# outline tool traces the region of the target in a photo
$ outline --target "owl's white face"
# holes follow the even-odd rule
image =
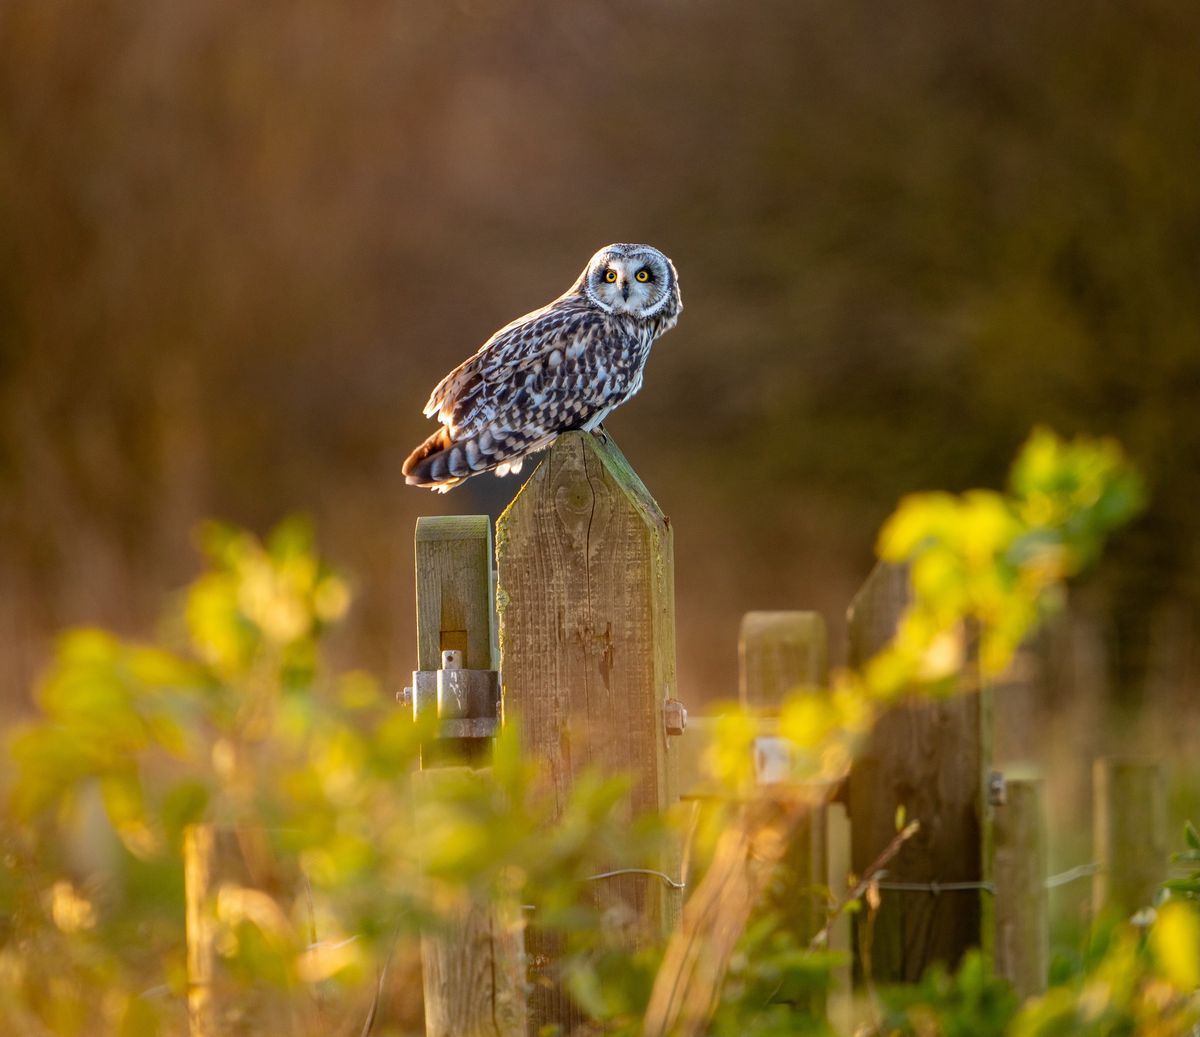
[[[651,246],[614,244],[601,249],[592,257],[581,279],[581,287],[590,300],[608,313],[627,314],[642,318],[652,317],[668,308],[679,309],[678,281],[673,265],[665,255]]]

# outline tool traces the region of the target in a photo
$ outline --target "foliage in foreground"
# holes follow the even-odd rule
[[[445,787],[441,801],[415,810],[406,789],[426,732],[364,673],[330,674],[320,659],[320,639],[349,606],[347,583],[316,558],[308,525],[290,520],[262,544],[244,532],[213,525],[201,537],[210,569],[192,585],[155,646],[126,642],[99,630],[66,633],[37,695],[42,719],[13,733],[0,874],[0,1019],[2,1032],[76,1034],[182,1032],[186,974],[182,832],[192,822],[212,821],[225,848],[216,865],[217,946],[227,976],[245,986],[289,989],[316,1033],[332,1012],[366,1014],[377,970],[401,942],[470,890],[517,890],[538,900],[542,925],[588,928],[593,919],[578,907],[576,889],[591,858],[620,855],[640,865],[643,836],[621,824],[612,810],[626,788],[622,779],[595,777],[579,784],[559,825],[511,733],[497,740],[489,793],[474,784]]]
[[[659,965],[655,949],[629,956],[580,893],[594,858],[649,865],[667,833],[650,820],[630,831],[613,813],[624,783],[597,775],[580,783],[557,826],[536,774],[510,733],[497,740],[492,787],[467,782],[415,814],[403,790],[425,734],[365,673],[332,674],[320,659],[321,638],[349,607],[348,585],[316,558],[307,526],[289,521],[264,544],[242,532],[213,525],[202,536],[209,570],[194,583],[153,646],[131,643],[93,629],[66,634],[37,695],[41,718],[13,733],[0,863],[0,1020],[6,1032],[71,1034],[182,1033],[186,975],[181,835],[188,824],[210,820],[237,839],[241,860],[218,878],[216,945],[226,974],[250,987],[287,990],[290,1010],[305,1032],[334,1032],[363,1018],[379,970],[403,941],[472,891],[537,905],[539,925],[571,934],[565,979],[582,1004],[614,1028],[637,1032]],[[1140,485],[1115,445],[1037,432],[1016,463],[1008,493],[922,494],[905,500],[880,534],[880,557],[911,565],[914,600],[894,643],[859,672],[841,672],[828,690],[790,699],[780,720],[805,778],[843,775],[878,709],[902,695],[948,693],[962,681],[964,629],[979,632],[981,678],[995,676],[1040,617],[1060,603],[1064,581],[1096,559],[1105,537],[1140,506]],[[1195,1019],[1200,933],[1188,890],[1179,889],[1147,931],[1121,924],[1099,935],[1075,973],[1023,1007],[975,956],[953,978],[934,971],[919,987],[882,992],[876,1010],[879,1034],[1181,1034]],[[763,917],[749,927],[728,967],[710,1033],[721,1034],[833,1033],[813,994],[829,987],[835,960],[820,948],[794,946]],[[751,792],[748,718],[733,714],[712,757],[712,772],[725,786]],[[383,1011],[374,1032],[400,1032]]]

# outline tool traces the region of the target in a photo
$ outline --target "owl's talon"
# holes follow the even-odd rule
[[[609,438],[607,432],[604,428],[603,424],[599,424],[593,431],[593,435],[603,444],[607,445]]]

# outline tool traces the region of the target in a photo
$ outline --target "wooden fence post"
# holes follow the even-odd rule
[[[494,653],[494,606],[491,593],[492,546],[490,521],[487,515],[418,517],[415,533],[417,626],[418,630],[418,670],[440,669],[443,650],[463,651],[463,668],[468,669],[495,669],[497,662]]]
[[[967,948],[991,945],[988,929],[992,907],[982,886],[990,877],[990,836],[985,777],[991,757],[986,693],[969,686],[963,693],[935,702],[897,705],[880,716],[861,756],[853,763],[848,785],[847,807],[851,826],[851,859],[854,872],[864,874],[895,835],[897,809],[903,807],[908,820],[922,825],[891,862],[881,883],[882,903],[878,913],[860,912],[855,923],[855,976],[882,982],[914,982],[934,960],[954,968]],[[910,598],[908,569],[880,564],[873,570],[849,609],[849,663],[859,667],[891,640]],[[870,961],[862,961],[869,927]]]
[[[994,853],[993,871],[995,887],[995,971],[1010,981],[1022,1000],[1045,990],[1049,961],[1049,938],[1047,880],[1047,851],[1043,799],[1044,782],[1040,778],[1008,779],[1005,786],[1004,802],[995,808]]]
[[[1095,852],[1098,869],[1093,881],[1093,904],[1095,913],[1111,908],[1127,914],[1154,903],[1159,887],[1166,877],[1169,848],[1165,772],[1160,764],[1146,760],[1105,756],[1094,761],[1094,828]]]
[[[825,807],[828,788],[809,785],[761,789],[761,795],[741,804],[724,825],[710,865],[686,902],[680,927],[672,935],[656,980],[644,1021],[645,1037],[694,1037],[707,1031],[737,941],[754,913],[766,903],[777,912],[798,946],[807,947],[823,923],[814,886],[827,886]],[[761,713],[760,732],[773,736],[781,701],[793,689],[825,683],[825,629],[818,614],[802,612],[751,612],[743,618],[739,640],[741,702]],[[702,778],[699,758],[716,735],[718,719],[701,717],[690,723],[681,743],[687,793],[700,800],[729,796],[729,790],[708,787]],[[824,1000],[781,988],[777,999],[818,1011]]]
[[[561,807],[578,773],[590,766],[629,775],[633,783],[625,807],[629,817],[666,810],[677,801],[677,748],[668,734],[667,701],[676,695],[672,533],[668,521],[614,443],[583,432],[562,434],[497,523],[497,593],[505,709],[521,722],[527,748],[540,762]],[[634,941],[669,929],[678,915],[681,893],[653,875],[620,875],[592,885],[597,904],[627,906]],[[530,1007],[535,1027],[555,1023],[570,1033],[584,1018],[552,976],[559,941],[534,930],[529,943],[535,981]],[[678,876],[679,854],[675,850],[659,865],[667,876]],[[590,861],[598,874],[621,862]]]
[[[824,620],[819,613],[808,611],[753,611],[745,614],[741,624],[739,642],[739,698],[744,707],[777,713],[783,697],[797,689],[823,687],[827,678],[827,640]]]
[[[739,641],[739,696],[743,706],[777,716],[783,700],[791,692],[824,687],[828,676],[825,622],[818,613],[801,611],[747,612],[742,620]],[[824,924],[824,897],[817,891],[828,887],[826,812],[821,796],[812,796],[813,810],[798,823],[773,882],[778,891],[771,902],[799,947],[805,947]]]
[[[427,1037],[526,1037],[524,928],[518,904],[472,900],[448,909],[438,930],[422,934],[421,951]],[[491,530],[487,516],[420,517],[415,535],[419,670],[429,671],[443,668],[443,652],[468,671],[496,669],[494,615],[491,590],[492,557]],[[454,765],[480,763],[487,757],[487,738],[437,738],[436,745],[422,755],[422,771],[413,778],[414,797],[420,802],[436,802],[440,788],[465,781],[488,782],[488,770]]]

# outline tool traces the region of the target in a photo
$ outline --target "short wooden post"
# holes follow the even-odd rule
[[[443,651],[461,651],[463,669],[496,669],[494,602],[492,592],[492,540],[490,519],[485,515],[419,517],[415,534],[418,670],[434,671],[440,668]],[[447,762],[481,765],[487,762],[487,745],[482,740],[439,740],[422,754],[424,765],[438,762],[428,758],[430,752],[441,753]]]
[[[736,943],[755,912],[765,905],[779,914],[798,946],[807,947],[824,921],[813,886],[827,885],[826,786],[763,786],[761,795],[742,805],[730,818],[719,839],[710,866],[685,905],[680,926],[672,935],[652,992],[644,1022],[645,1037],[696,1037],[707,1032]],[[758,612],[745,615],[739,640],[741,700],[762,715],[762,731],[774,731],[772,718],[789,692],[825,683],[825,629],[820,616],[802,612]],[[685,759],[702,750],[715,731],[705,724],[702,737],[689,746],[690,730],[684,737]],[[796,992],[780,989],[778,999],[800,1005]],[[688,786],[720,795],[723,790],[707,790],[692,777]],[[820,1007],[802,995],[808,1009]]]
[[[214,852],[214,832],[211,823],[195,823],[185,829],[183,839],[183,853],[185,892],[185,926],[187,950],[189,1037],[216,1037],[218,1031],[215,1024],[213,1003],[214,923],[210,901]]]
[[[1154,903],[1160,886],[1166,877],[1169,848],[1165,774],[1161,765],[1150,760],[1105,756],[1094,762],[1094,828],[1095,852],[1098,869],[1093,882],[1093,906],[1097,914],[1104,910],[1115,910],[1128,914]]]
[[[825,622],[818,613],[801,611],[747,612],[742,621],[739,642],[739,696],[743,706],[761,711],[766,716],[777,715],[784,699],[792,693],[824,687],[828,676]],[[775,878],[771,907],[779,913],[784,928],[792,934],[798,946],[805,947],[824,923],[820,890],[828,887],[826,814],[822,796],[805,797],[815,804],[796,826]]]
[[[981,884],[990,877],[989,828],[985,775],[991,759],[985,693],[970,689],[938,702],[897,705],[880,717],[860,758],[853,764],[848,784],[847,807],[851,825],[851,859],[854,872],[864,874],[895,835],[897,810],[902,807],[908,820],[922,825],[889,865],[881,887],[883,903],[874,918],[861,911],[855,924],[855,978],[868,975],[878,982],[914,982],[934,960],[954,968],[967,948],[991,945],[985,922],[992,914],[983,888],[934,889],[949,884]],[[849,662],[858,667],[889,643],[911,596],[907,569],[881,564],[873,570],[849,609]],[[862,961],[866,925],[872,925],[870,962]],[[915,884],[921,889],[887,889],[890,883]]]
[[[745,614],[741,624],[739,643],[739,698],[744,707],[777,713],[782,699],[791,691],[824,686],[827,676],[827,640],[824,620],[819,613],[808,611],[753,611]]]
[[[487,515],[418,517],[415,534],[417,626],[418,630],[418,670],[437,670],[441,665],[442,651],[462,650],[464,669],[491,669],[496,667],[494,652],[494,608],[490,587],[492,563],[491,523]]]
[[[672,535],[669,522],[611,439],[604,441],[588,432],[562,434],[497,523],[497,592],[505,707],[522,725],[528,750],[539,760],[560,806],[580,771],[593,766],[629,776],[633,784],[624,807],[629,817],[665,810],[677,801],[677,748],[668,732],[667,701],[676,695]],[[593,884],[597,904],[625,906],[633,941],[667,930],[678,916],[680,893],[653,875],[621,875]],[[543,933],[531,932],[529,945],[536,978],[530,1009],[535,1028],[554,1023],[570,1033],[584,1018],[553,977],[558,944]],[[674,851],[659,866],[668,876],[678,875],[679,857]],[[621,865],[620,861],[589,861],[598,873]]]
[[[422,935],[421,949],[427,1037],[525,1037],[526,1021],[523,924],[518,904],[471,900],[443,907],[442,927]],[[486,516],[420,517],[415,536],[417,580],[418,669],[441,669],[444,651],[463,652],[462,669],[495,669],[495,631],[491,589],[492,554],[490,522]],[[479,763],[487,758],[485,739],[437,739],[437,746],[422,754],[422,771],[414,776],[413,791],[418,802],[436,802],[441,787],[466,781],[488,782],[489,770],[457,765]]]
[[[995,808],[993,880],[995,885],[995,971],[1010,981],[1022,1000],[1045,990],[1049,960],[1049,940],[1047,880],[1047,851],[1043,801],[1044,783],[1040,778],[1008,779],[1005,785],[1004,802]]]

